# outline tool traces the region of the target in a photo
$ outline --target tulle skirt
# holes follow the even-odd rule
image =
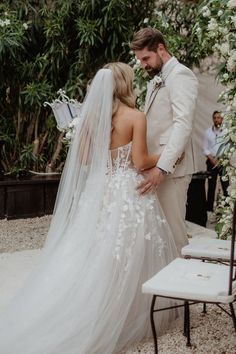
[[[151,299],[150,295],[142,294],[141,287],[143,283],[176,257],[177,253],[173,238],[157,199],[154,195],[140,197],[135,188],[142,177],[131,169],[122,173],[107,176],[106,190],[92,236],[86,232],[92,210],[86,210],[87,195],[82,195],[76,218],[69,221],[63,232],[63,236],[55,246],[53,252],[48,253],[46,248],[42,252],[41,260],[22,288],[0,315],[0,354],[109,354],[118,352],[123,348],[150,336],[149,312]],[[158,316],[158,331],[164,330],[170,322],[170,311],[165,311]]]

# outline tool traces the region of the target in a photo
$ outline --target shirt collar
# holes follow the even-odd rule
[[[162,67],[161,72],[161,76],[165,79],[169,74],[172,69],[178,62],[178,61],[173,55]]]
[[[222,130],[222,126],[221,126],[218,128],[217,128],[213,125],[212,127],[212,131],[216,133],[219,132],[223,131]]]

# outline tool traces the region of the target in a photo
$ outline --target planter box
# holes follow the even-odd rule
[[[52,213],[54,206],[58,187],[60,179],[60,176],[32,176],[32,177],[21,179],[8,178],[4,177],[0,179],[0,218],[6,218],[8,219],[40,216]]]

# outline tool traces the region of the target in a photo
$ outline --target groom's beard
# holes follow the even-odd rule
[[[146,66],[145,70],[146,70],[150,78],[152,78],[156,75],[159,75],[161,71],[163,64],[160,65],[160,66],[153,68],[149,66]]]

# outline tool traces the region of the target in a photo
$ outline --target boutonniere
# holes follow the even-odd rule
[[[160,87],[164,85],[164,81],[161,76],[155,75],[153,79],[151,80],[152,86],[152,91],[156,90],[154,89],[159,89]]]

